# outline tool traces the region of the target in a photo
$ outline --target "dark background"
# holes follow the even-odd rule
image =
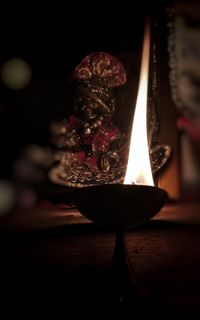
[[[1,40],[0,61],[0,69],[9,58],[18,57],[24,59],[30,66],[32,70],[32,79],[28,86],[21,90],[10,90],[0,81],[0,133],[1,157],[0,176],[6,178],[12,175],[12,163],[19,155],[24,146],[31,143],[43,145],[47,145],[49,141],[49,122],[66,117],[73,111],[70,99],[70,88],[69,83],[73,68],[88,54],[93,51],[99,50],[115,54],[137,52],[141,51],[144,24],[145,18],[149,14],[153,17],[157,17],[160,25],[161,47],[166,51],[166,7],[170,4],[166,1],[159,6],[152,1],[150,5],[143,4],[133,4],[133,8],[128,6],[115,4],[108,10],[108,4],[98,3],[81,5],[75,2],[74,6],[66,4],[63,10],[58,5],[45,8],[35,7],[31,5],[27,8],[14,8],[13,5],[2,11],[0,35]]]

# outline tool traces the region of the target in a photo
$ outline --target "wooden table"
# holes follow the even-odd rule
[[[35,313],[45,317],[54,313],[57,320],[66,314],[70,320],[80,311],[82,315],[96,319],[101,313],[103,317],[109,314],[115,316],[120,314],[123,319],[129,318],[138,312],[142,314],[145,308],[139,307],[132,299],[126,304],[118,303],[112,299],[113,293],[109,272],[114,246],[115,236],[113,232],[89,222],[74,209],[58,209],[57,207],[47,208],[37,207],[31,210],[14,212],[0,219],[1,239],[0,243],[1,265],[1,309],[5,308],[7,316],[12,310],[17,315],[26,315]],[[151,310],[147,312],[150,319],[167,319],[172,316],[181,316],[185,315],[193,319],[200,316],[200,206],[196,203],[166,205],[155,218],[148,222],[126,232],[125,237],[131,262],[140,280],[150,293],[148,300]],[[69,317],[70,309],[73,313],[73,317]]]

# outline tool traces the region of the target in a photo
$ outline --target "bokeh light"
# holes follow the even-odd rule
[[[29,83],[31,79],[32,75],[32,71],[28,63],[24,60],[20,58],[14,58],[7,60],[2,66],[0,74],[2,82],[10,89],[17,90],[24,89]]]
[[[16,191],[12,183],[6,180],[0,180],[0,215],[3,215],[9,212],[14,206],[16,202]]]
[[[17,204],[18,204],[20,208],[27,209],[33,208],[37,201],[37,197],[35,193],[32,189],[28,188],[24,188],[19,192],[17,200]]]

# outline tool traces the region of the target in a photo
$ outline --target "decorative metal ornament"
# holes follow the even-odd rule
[[[119,128],[115,126],[112,120],[116,105],[113,88],[126,84],[126,73],[121,63],[115,58],[107,53],[95,52],[86,57],[75,69],[74,74],[74,79],[78,80],[79,85],[74,103],[75,105],[75,114],[62,122],[62,125],[56,127],[57,131],[53,136],[53,140],[56,145],[62,149],[62,153],[59,164],[50,171],[49,176],[52,181],[71,187],[83,187],[104,184],[114,184],[123,182],[126,170],[128,151],[127,137]],[[153,72],[153,78],[149,103],[151,107],[148,116],[148,127],[149,135],[150,155],[153,174],[159,171],[166,165],[171,153],[171,148],[166,145],[159,145],[158,140],[159,124],[157,110],[157,63],[155,50],[152,68]]]
[[[157,99],[158,95],[158,85],[159,81],[158,76],[158,54],[157,45],[155,41],[152,46],[152,56],[150,68],[150,73],[152,78],[150,83],[150,87],[149,94],[150,94],[148,102],[148,135],[150,154],[150,158],[152,171],[153,175],[159,172],[166,165],[170,158],[172,153],[172,149],[169,145],[165,144],[159,144],[159,129],[160,127],[158,115]]]

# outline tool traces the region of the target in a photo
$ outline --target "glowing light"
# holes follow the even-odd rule
[[[14,187],[11,182],[10,182],[6,180],[0,180],[0,216],[5,214],[7,213],[14,207],[16,199],[16,192]]]
[[[150,162],[148,142],[147,131],[147,104],[148,82],[149,63],[150,51],[150,24],[148,20],[145,27],[144,41],[143,46],[140,77],[138,92],[135,111],[130,144],[129,154],[126,175],[124,180],[124,184],[133,184],[149,185],[153,186],[154,184],[151,170],[151,166]]]
[[[32,72],[30,67],[27,62],[20,58],[13,58],[7,61],[6,61],[2,67],[0,76],[3,83],[9,88],[14,90],[18,90],[22,89],[26,87],[30,81],[32,76]]]

